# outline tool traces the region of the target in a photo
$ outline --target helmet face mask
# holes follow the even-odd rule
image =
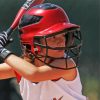
[[[35,58],[54,68],[63,69],[71,69],[77,67],[79,57],[80,53],[80,49],[82,44],[81,34],[79,30],[80,29],[75,29],[73,30],[65,30],[61,32],[55,33],[45,36],[39,36],[33,37],[33,45],[31,45],[23,43],[21,44],[24,46],[24,50],[28,55],[29,53],[28,57],[31,59]],[[65,36],[65,46],[61,46],[61,45],[56,47],[52,47],[48,45],[48,38],[50,38],[61,34],[64,34]],[[65,68],[61,68],[61,66],[56,66],[51,63],[47,62],[49,58],[50,60],[54,61],[53,60],[65,59],[64,60],[66,64],[67,65],[63,67]],[[60,51],[64,51],[64,55],[63,53],[62,56],[59,56],[59,51],[57,56],[56,58],[54,54],[54,56],[50,56],[49,51],[51,50],[53,52],[55,52],[59,50]],[[68,68],[67,61],[69,59],[73,59],[75,62],[76,64],[77,65],[71,68]],[[41,53],[44,48],[46,52],[44,53],[46,54],[42,53]],[[45,41],[44,44],[40,41],[43,40]],[[34,51],[32,51],[32,48],[34,48]]]
[[[22,18],[19,25],[19,31],[21,31],[20,37],[22,44],[24,54],[28,54],[28,57],[34,61],[34,58],[39,60],[44,63],[54,68],[63,69],[71,69],[77,67],[77,64],[80,53],[80,49],[82,44],[82,40],[79,26],[74,24],[70,23],[68,17],[62,8],[53,4],[53,5],[49,3],[50,4],[46,3],[48,4],[43,4],[30,9],[29,10]],[[48,58],[51,61],[56,60],[63,59],[64,62],[63,62],[65,66],[62,68],[58,64],[56,67],[54,63],[48,62]],[[68,68],[68,59],[72,59],[76,62],[76,66],[72,67],[73,68]],[[59,37],[60,37],[61,35],[61,37],[59,40],[59,44],[56,44],[56,40],[57,42],[58,40],[52,38]],[[53,42],[51,44],[51,38]],[[47,9],[44,9],[45,7],[45,5]],[[59,53],[57,55],[56,52],[57,52]],[[57,14],[58,16],[58,17],[56,16]],[[62,41],[60,40],[61,38],[62,40]],[[52,53],[49,52],[53,51],[52,52]],[[26,17],[29,16],[31,17]],[[42,8],[43,5],[43,9]],[[35,22],[34,20],[35,18]],[[63,35],[63,39],[62,37]],[[57,51],[61,51],[59,52]],[[32,17],[33,16],[35,17]]]

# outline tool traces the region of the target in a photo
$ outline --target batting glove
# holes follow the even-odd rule
[[[6,32],[4,31],[0,33],[0,57],[3,62],[10,54],[11,54],[13,53],[5,48],[5,47],[7,43],[8,39],[8,36]]]

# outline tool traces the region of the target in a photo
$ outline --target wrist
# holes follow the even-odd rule
[[[13,54],[13,53],[5,48],[3,48],[0,54],[0,57],[3,62],[12,54]]]

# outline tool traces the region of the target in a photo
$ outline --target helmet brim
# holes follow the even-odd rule
[[[54,33],[62,31],[66,29],[76,28],[80,28],[80,26],[75,24],[69,23],[58,23],[60,24],[53,25],[53,26],[46,29],[42,31],[38,32],[38,36],[42,36]]]

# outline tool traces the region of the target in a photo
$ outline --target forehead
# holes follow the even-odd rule
[[[38,39],[42,40],[54,37],[61,37],[65,35],[66,34],[68,33],[64,31],[60,32],[59,32],[46,35],[42,36],[35,36],[34,39],[38,40]]]

